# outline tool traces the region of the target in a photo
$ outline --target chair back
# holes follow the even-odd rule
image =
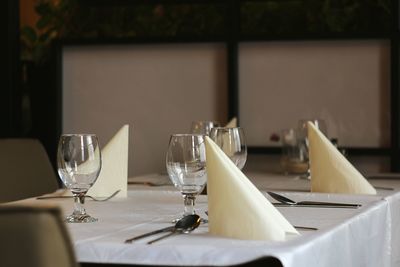
[[[10,205],[2,205],[0,208],[0,246],[1,255],[0,260],[0,266],[5,266],[24,267],[28,266],[33,267],[74,267],[78,266],[76,261],[67,230],[64,223],[61,218],[61,213],[59,209],[55,207],[33,207]]]
[[[39,141],[35,139],[0,139],[0,179],[1,183],[0,190],[0,202],[7,202],[21,199],[40,195],[52,192],[58,189],[57,177],[56,176],[45,149]]]

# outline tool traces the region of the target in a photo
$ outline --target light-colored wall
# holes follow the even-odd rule
[[[240,48],[240,123],[246,130],[249,144],[263,146],[280,145],[269,140],[270,136],[274,133],[278,133],[283,129],[296,127],[299,119],[319,118],[326,120],[328,131],[328,136],[338,138],[340,145],[356,147],[390,147],[390,98],[389,47],[386,41],[371,41],[324,41],[290,42],[243,43]]]
[[[130,176],[152,172],[165,172],[165,155],[170,135],[174,133],[188,133],[192,120],[214,120],[226,122],[227,116],[227,96],[225,54],[224,46],[219,44],[186,44],[184,45],[137,45],[68,47],[64,49],[63,56],[62,86],[63,90],[63,132],[92,132],[97,134],[103,146],[123,124],[130,124],[129,171]]]
[[[217,120],[224,124],[227,119],[226,51],[223,44],[169,44],[161,45],[88,46],[65,48],[63,54],[63,132],[96,132],[103,144],[125,123],[131,124],[129,171],[130,176],[153,172],[165,172],[164,158],[170,134],[178,132],[188,132],[192,120]],[[385,41],[363,41],[279,42],[241,44],[239,52],[240,124],[245,129],[248,145],[280,145],[269,140],[271,134],[285,128],[295,127],[298,119],[313,117],[323,118],[327,121],[329,137],[338,137],[340,145],[365,147],[370,146],[374,147],[389,146],[390,134],[389,115],[389,47]],[[278,156],[256,156],[249,156],[248,169],[266,169],[279,171]],[[387,159],[366,158],[351,159],[367,172],[384,171],[389,167]]]

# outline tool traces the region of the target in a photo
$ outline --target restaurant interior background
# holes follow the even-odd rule
[[[129,176],[152,172],[163,172],[166,147],[170,133],[188,131],[192,120],[217,120],[225,124],[230,118],[237,117],[246,134],[250,153],[245,168],[279,172],[280,143],[272,141],[270,137],[283,129],[296,126],[297,120],[307,118],[321,118],[327,121],[329,137],[338,139],[351,161],[363,172],[381,172],[400,170],[399,149],[399,43],[398,2],[394,0],[362,0],[340,1],[316,0],[273,0],[181,1],[177,0],[127,1],[56,0],[50,1],[20,0],[19,4],[9,0],[6,8],[8,40],[5,55],[7,62],[6,87],[1,96],[2,118],[1,137],[31,137],[41,139],[54,163],[58,137],[62,131],[92,131],[98,134],[103,145],[125,123],[131,124]]]

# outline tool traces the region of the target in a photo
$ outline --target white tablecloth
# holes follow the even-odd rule
[[[283,191],[285,195],[296,200],[313,200],[361,203],[362,207],[358,209],[279,207],[280,212],[294,225],[317,227],[319,231],[300,231],[302,235],[283,242],[238,240],[214,236],[208,233],[207,224],[202,225],[190,234],[171,237],[151,245],[145,244],[149,239],[140,240],[131,244],[123,244],[126,238],[171,225],[171,219],[179,215],[184,206],[181,195],[171,186],[154,187],[144,186],[130,186],[127,199],[115,199],[105,202],[86,201],[87,212],[98,218],[99,222],[87,224],[68,224],[78,260],[85,262],[155,265],[232,265],[250,262],[263,257],[272,256],[280,260],[283,266],[400,266],[400,216],[398,211],[400,207],[400,193],[396,191],[379,190],[379,196],[363,196],[307,193],[309,186],[308,181],[289,177],[260,174],[247,174],[261,190]],[[46,201],[59,204],[67,215],[72,209],[72,200],[38,200],[30,199],[29,202]],[[198,197],[196,205],[199,214],[205,217],[207,206],[207,198],[203,195]],[[374,184],[400,188],[400,180],[375,180]]]

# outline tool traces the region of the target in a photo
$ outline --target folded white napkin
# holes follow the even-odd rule
[[[102,166],[100,174],[96,182],[89,190],[88,195],[99,197],[105,197],[110,195],[117,190],[122,190],[115,197],[127,197],[127,187],[128,165],[128,152],[129,130],[129,125],[124,125],[104,147],[101,152],[102,154]]]
[[[206,137],[207,178],[209,231],[213,234],[227,237],[251,240],[271,240],[280,241],[285,240],[287,234],[299,234],[296,230],[266,198],[248,179],[213,141],[208,137]]]
[[[308,122],[309,155],[310,162],[311,182],[311,191],[314,192],[336,193],[359,194],[376,194],[376,191],[369,183],[323,134],[320,130],[315,127],[311,122]]]
[[[236,128],[237,126],[237,119],[238,118],[234,117],[224,126],[227,128]]]

